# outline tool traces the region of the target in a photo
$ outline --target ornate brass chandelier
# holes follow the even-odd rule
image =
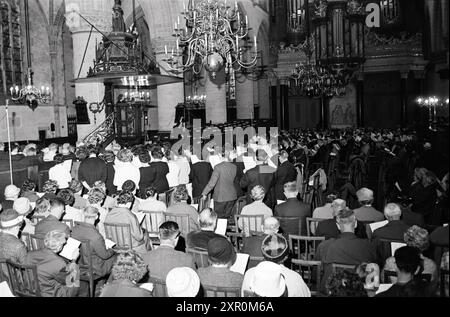
[[[17,103],[24,103],[26,102],[29,107],[34,111],[38,107],[39,103],[46,104],[50,102],[51,96],[50,87],[42,86],[40,89],[34,86],[32,76],[34,75],[30,67],[28,73],[28,84],[22,88],[17,85],[10,88],[11,99]]]
[[[183,72],[191,70],[198,75],[204,67],[214,79],[218,71],[222,70],[226,63],[231,63],[235,69],[250,68],[256,66],[258,55],[257,40],[255,35],[252,46],[246,45],[250,28],[247,16],[241,16],[236,1],[233,7],[227,5],[227,0],[189,0],[188,6],[184,5],[183,15],[185,22],[184,28],[178,19],[174,26],[174,35],[176,39],[175,49],[172,48],[170,55],[166,45],[165,50],[166,57],[164,60],[173,72]]]

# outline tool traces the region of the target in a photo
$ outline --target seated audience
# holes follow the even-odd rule
[[[190,220],[189,224],[190,228],[189,232],[182,232],[182,235],[185,236],[191,231],[197,231],[200,227],[198,220],[198,213],[196,209],[192,206],[188,204],[189,195],[187,190],[185,186],[182,185],[177,187],[174,193],[174,204],[167,208],[167,213],[174,214],[184,215],[188,215]]]
[[[88,206],[83,209],[83,220],[74,227],[72,231],[72,238],[81,241],[89,241],[91,253],[91,261],[94,274],[99,276],[103,276],[109,273],[115,260],[115,252],[111,249],[107,249],[104,239],[97,229],[96,224],[100,215],[98,209],[92,206]],[[88,260],[89,254],[84,253],[85,250],[82,249],[81,260],[84,264],[89,264]]]
[[[242,292],[243,297],[288,297],[288,290],[286,284],[285,278],[282,273],[282,269],[280,265],[269,261],[265,261],[260,263],[254,268],[246,272],[243,283]]]
[[[389,221],[388,224],[378,229],[373,232],[373,239],[384,239],[402,241],[403,239],[404,233],[408,230],[409,226],[407,225],[401,220],[402,212],[400,208],[397,204],[390,203],[385,206],[384,212],[385,218]]]
[[[428,284],[418,277],[416,275],[420,272],[421,266],[421,258],[419,249],[410,246],[406,246],[396,250],[394,257],[395,259],[395,269],[397,273],[397,282],[386,291],[378,294],[376,297],[430,297],[432,293]]]
[[[241,215],[250,215],[248,216],[257,215],[262,215],[266,218],[273,216],[273,212],[263,201],[265,197],[265,192],[264,187],[257,185],[251,189],[251,197],[253,201],[251,204],[246,205],[242,208]],[[241,222],[238,227],[242,228]]]
[[[279,266],[286,285],[287,297],[311,297],[310,291],[300,275],[296,272],[284,266],[285,262],[288,260],[289,254],[289,246],[287,240],[279,234],[267,235],[262,242],[261,248],[263,257],[264,257],[265,261],[273,262]],[[255,268],[251,268],[246,272],[242,288],[242,294],[244,295],[246,291],[251,291],[248,285],[254,278],[254,272],[258,270]]]
[[[147,252],[143,257],[151,276],[160,279],[165,280],[168,274],[173,268],[180,267],[187,267],[195,269],[195,263],[193,257],[180,251],[175,250],[175,248],[178,243],[180,231],[177,223],[168,221],[162,224],[159,228],[160,245],[157,249]]]
[[[79,287],[71,286],[77,284],[72,281],[74,275],[79,276],[79,270],[78,265],[74,263],[65,264],[67,263],[62,257],[58,255],[62,250],[68,237],[64,231],[56,230],[52,230],[45,234],[44,242],[45,248],[40,250],[29,252],[26,256],[24,263],[28,265],[36,265],[41,293],[42,297],[76,297],[81,291]],[[76,260],[79,256],[79,249],[76,249],[72,257]],[[77,272],[78,274],[73,274]]]
[[[317,207],[313,212],[313,218],[320,219],[332,219],[334,216],[333,210],[332,203],[338,198],[336,194],[333,193],[326,196],[326,203],[325,205],[321,207]]]
[[[419,254],[421,261],[421,269],[420,274],[425,275],[431,275],[431,287],[435,290],[437,286],[438,282],[438,270],[436,265],[434,261],[424,256],[423,253],[428,250],[430,245],[428,232],[424,229],[417,226],[411,226],[404,234],[404,240],[407,245],[408,246],[416,248],[419,250]],[[382,274],[383,278],[386,271],[395,271],[395,257],[391,257],[386,260],[386,262]],[[398,278],[390,277],[391,282],[395,283]]]
[[[329,278],[327,282],[326,288],[328,297],[368,297],[367,293],[364,287],[364,283],[358,274],[344,270],[342,271],[334,272]]]
[[[143,280],[144,276],[148,273],[146,265],[140,255],[134,251],[131,250],[119,253],[111,272],[112,277],[112,281],[103,287],[100,297],[152,297],[152,293],[146,289],[139,287],[138,283]]]
[[[18,237],[22,226],[24,221],[22,216],[12,209],[8,209],[3,212],[0,216],[0,259],[10,260],[16,263],[23,263],[25,259],[27,253],[27,249],[25,245]]]
[[[298,190],[296,182],[291,182],[284,185],[284,194],[288,200],[281,204],[276,206],[274,214],[279,217],[300,217],[300,223],[301,231],[299,234],[298,222],[293,221],[288,223],[282,227],[284,234],[290,234],[306,236],[307,235],[306,222],[306,218],[311,216],[311,207],[307,204],[298,200],[297,198],[298,194]]]
[[[80,210],[87,206],[88,204],[86,199],[82,197],[82,193],[84,188],[81,182],[75,179],[74,179],[70,182],[69,187],[69,189],[73,192],[75,200],[73,204],[73,208],[80,209]]]
[[[165,203],[157,199],[158,194],[155,188],[151,187],[147,188],[143,191],[142,199],[137,202],[136,201],[137,208],[134,208],[139,211],[156,212],[166,212],[167,208]]]
[[[200,281],[198,276],[196,272],[191,268],[185,267],[173,268],[167,275],[166,280],[167,293],[168,297],[197,297],[200,287]]]
[[[209,286],[218,287],[241,288],[243,280],[243,275],[239,273],[233,272],[229,269],[236,262],[236,253],[232,244],[224,237],[219,237],[209,240],[207,249],[210,266],[199,268],[197,271],[202,287]],[[202,294],[206,295],[205,292]]]
[[[359,222],[378,222],[384,220],[384,215],[380,212],[374,208],[372,206],[374,198],[373,191],[366,188],[362,188],[356,192],[357,197],[359,202],[361,206],[360,208],[354,210],[356,218]]]
[[[36,203],[36,205],[33,215],[33,217],[39,216],[37,217],[47,217],[50,213],[50,209],[51,207],[50,202],[51,201],[46,198],[42,197]]]
[[[24,218],[24,224],[25,224],[22,230],[20,231],[23,233],[34,234],[35,232],[35,226],[31,220],[31,216],[33,212],[33,208],[27,198],[21,197],[23,198],[18,198],[14,203],[13,208],[16,212]]]
[[[21,197],[28,198],[31,203],[35,203],[39,198],[39,197],[36,193],[36,183],[31,180],[27,179],[23,184],[21,188],[20,198]]]
[[[59,189],[64,189],[69,187],[69,184],[72,179],[71,172],[70,167],[71,169],[71,165],[69,166],[65,165],[64,162],[64,156],[61,154],[56,154],[54,158],[55,166],[54,166],[49,169],[49,179],[57,182]]]
[[[59,198],[55,198],[57,199],[50,200],[50,206],[49,215],[38,223],[35,228],[35,235],[44,238],[47,233],[51,231],[58,230],[64,232],[69,238],[70,234],[70,228],[65,224],[60,221],[65,211],[65,203]]]
[[[101,206],[106,210],[109,210],[115,207],[116,203],[116,199],[111,196],[110,197],[107,193],[107,188],[105,183],[101,181],[97,181],[96,183],[95,181],[93,188],[91,189],[98,189],[102,191],[104,193],[105,197],[103,201]],[[134,184],[131,180],[130,182],[132,183],[135,189],[135,186]],[[87,196],[88,198],[89,196],[89,191]]]
[[[134,202],[135,198],[132,193],[125,191],[121,191],[117,198],[117,206],[110,211],[106,216],[105,223],[118,224],[129,224],[131,231],[132,245],[132,249],[141,255],[145,254],[147,251],[147,244],[149,243],[149,239],[148,235],[141,227],[137,217],[131,211],[132,206]]]
[[[206,250],[209,240],[221,236],[215,233],[217,222],[217,214],[210,208],[206,208],[199,214],[198,219],[200,227],[200,230],[191,232],[187,235],[186,242],[186,246],[189,248]]]
[[[320,218],[312,217],[318,219],[328,219],[317,224],[311,222],[310,232],[316,236],[323,236],[327,239],[338,236],[339,232],[336,225],[335,218],[339,211],[343,210],[347,208],[346,201],[341,199],[335,199],[331,204],[332,218]]]
[[[65,220],[72,220],[74,223],[82,221],[83,216],[81,210],[79,209],[74,208],[73,206],[75,202],[75,198],[73,192],[69,189],[63,189],[58,192],[57,197],[61,199],[65,203],[66,207],[65,208],[65,212],[63,218]]]
[[[103,237],[107,237],[106,236],[104,225],[108,212],[108,210],[103,207],[102,206],[106,196],[103,190],[102,190],[98,188],[94,187],[89,191],[88,196],[88,202],[90,206],[97,208],[97,209],[99,213],[99,221],[98,219],[97,227],[100,233]]]
[[[325,284],[332,271],[332,264],[358,265],[364,262],[371,263],[377,263],[376,250],[375,245],[366,240],[360,239],[355,235],[356,217],[353,211],[348,209],[346,209],[339,212],[337,216],[337,225],[341,233],[338,238],[332,238],[323,242],[317,247],[315,259],[317,261],[321,261],[324,268],[324,273],[320,290],[323,292],[325,291]]]
[[[13,209],[13,205],[15,201],[19,198],[20,190],[19,188],[14,185],[9,185],[5,187],[4,192],[4,201],[1,202],[3,212],[4,211],[9,209]]]

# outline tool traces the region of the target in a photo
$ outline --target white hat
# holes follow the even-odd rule
[[[22,197],[23,198],[18,198],[14,203],[13,205],[13,209],[21,215],[26,215],[30,213],[33,209],[30,204],[30,202],[28,198]]]
[[[14,185],[9,185],[5,188],[4,193],[5,198],[13,198],[20,194],[20,189]]]
[[[256,295],[264,297],[281,297],[285,293],[286,289],[286,285],[284,277],[281,270],[281,266],[272,262],[267,261],[263,261],[257,265],[254,269],[254,274],[249,286],[250,288]]]
[[[167,276],[166,279],[167,292],[169,297],[196,297],[198,293],[200,286],[200,282],[199,278],[197,274],[193,269],[186,267],[178,267],[180,268],[175,268],[170,271]]]

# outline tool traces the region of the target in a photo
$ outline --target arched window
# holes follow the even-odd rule
[[[20,14],[20,9],[17,0],[0,0],[0,59],[1,63],[0,66],[1,70],[0,79],[0,100],[4,100],[7,95],[10,87],[14,85],[22,85],[22,64]]]

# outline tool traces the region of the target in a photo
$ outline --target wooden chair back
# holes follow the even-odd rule
[[[164,221],[164,212],[160,211],[147,211],[143,210],[139,212],[145,213],[145,217],[142,226],[148,233],[151,237],[158,237],[159,233],[159,227]]]
[[[176,222],[178,224],[182,237],[186,237],[189,232],[191,232],[190,227],[190,220],[189,215],[185,214],[181,214],[167,213],[168,212],[164,213],[164,220],[165,222],[170,221]]]
[[[296,259],[292,259],[292,263],[293,269],[299,273],[308,287],[311,293],[311,296],[317,296],[319,293],[319,289],[321,281],[322,271],[322,265],[320,261],[308,261]]]
[[[355,272],[357,267],[356,265],[351,265],[335,263],[332,263],[332,271],[335,272],[344,271],[348,271]]]
[[[283,233],[287,235],[301,235],[302,233],[302,218],[300,217],[275,217],[279,222]]]
[[[153,297],[168,297],[167,293],[167,289],[165,280],[150,276],[149,278],[149,282],[152,283],[153,283]]]
[[[247,203],[247,198],[246,196],[242,196],[238,198],[235,205],[236,211],[235,210],[235,215],[240,215],[243,208]]]
[[[289,246],[292,257],[292,259],[296,259],[306,261],[311,261],[314,259],[317,247],[321,242],[325,241],[325,237],[307,237],[303,236],[289,235]]]
[[[241,231],[244,237],[249,237],[249,236],[262,234],[264,233],[263,228],[264,219],[264,215],[235,215],[236,231],[236,233],[240,233],[239,229],[241,229]]]
[[[204,297],[241,297],[241,288],[221,287],[214,286],[202,285],[203,293]]]
[[[16,296],[25,297],[41,297],[41,294],[37,270],[37,266],[33,265],[23,265],[15,263],[11,261],[7,260],[6,265],[8,272],[10,282],[10,286],[11,290]]]
[[[106,234],[106,238],[116,243],[115,249],[122,250],[132,250],[132,241],[131,228],[130,224],[106,223],[104,223],[105,232]]]
[[[320,222],[325,220],[327,219],[313,218],[308,217],[306,218],[307,236],[311,237],[314,236],[315,233]]]
[[[194,249],[190,248],[186,248],[186,253],[192,255],[197,266],[197,268],[206,267],[210,266],[209,265],[208,258],[208,254],[206,250],[199,249],[195,248]]]
[[[44,238],[32,234],[26,233],[22,233],[22,241],[26,244],[28,251],[36,251],[45,248],[44,242]]]

